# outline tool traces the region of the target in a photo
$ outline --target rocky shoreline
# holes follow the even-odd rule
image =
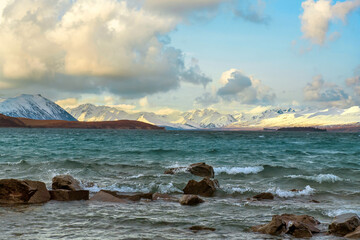
[[[82,189],[80,181],[69,175],[61,175],[55,176],[52,180],[52,185],[50,190],[47,189],[45,183],[37,181],[12,179],[0,179],[0,206],[11,206],[19,204],[43,204],[50,201],[72,201],[107,202],[123,204],[130,204],[136,202],[143,202],[162,201],[178,203],[185,206],[194,206],[206,202],[202,197],[209,198],[213,197],[220,186],[219,182],[214,178],[215,176],[213,167],[203,163],[195,163],[186,168],[173,168],[164,172],[167,174],[175,174],[180,171],[186,171],[192,174],[203,178],[201,181],[189,180],[183,191],[183,195],[179,198],[172,195],[160,193],[128,193],[105,190],[100,191],[91,196],[89,191]],[[360,218],[356,214],[346,213],[335,217],[330,225],[323,224],[313,217],[306,215],[298,215],[290,214],[274,215],[269,223],[262,225],[254,226],[248,230],[259,234],[259,239],[262,234],[277,236],[284,236],[288,235],[297,238],[307,238],[330,235],[352,239],[360,239]],[[263,192],[245,200],[247,201],[275,201],[273,193]],[[188,228],[195,233],[199,231],[216,231],[216,229],[208,226],[200,226],[196,225]],[[293,189],[294,193],[299,190]],[[312,201],[319,203],[317,200]]]

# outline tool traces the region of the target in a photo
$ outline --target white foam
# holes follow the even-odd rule
[[[182,191],[174,186],[172,182],[171,182],[167,184],[160,184],[158,187],[157,192],[165,194],[165,193],[182,192]]]
[[[343,181],[343,179],[335,175],[331,174],[321,174],[313,176],[295,175],[290,175],[286,177],[293,178],[299,178],[308,180],[312,180],[318,182],[318,183],[327,182],[331,182],[333,183],[337,181]]]
[[[248,187],[244,188],[236,187],[224,186],[226,187],[222,187],[221,189],[226,192],[230,194],[239,193],[243,193],[253,191],[253,189]]]
[[[330,217],[334,217],[342,214],[351,213],[358,214],[356,215],[360,216],[360,212],[357,208],[356,210],[352,209],[336,209],[338,210],[333,210],[325,211],[324,214]]]
[[[316,190],[312,188],[308,185],[309,186],[306,186],[304,190],[298,191],[294,191],[281,190],[280,188],[276,188],[270,189],[266,192],[270,192],[280,197],[284,198],[288,198],[300,196],[310,195],[314,193],[315,191]]]
[[[144,176],[144,174],[139,174],[137,175],[132,176],[126,178],[128,179],[137,179]]]
[[[214,170],[215,174],[226,173],[231,175],[240,174],[255,174],[260,172],[264,170],[264,167],[260,166],[256,166],[254,167],[218,167],[214,168]]]

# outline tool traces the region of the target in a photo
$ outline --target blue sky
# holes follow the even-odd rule
[[[4,97],[24,93],[40,93],[66,106],[70,106],[88,102],[100,105],[120,105],[130,109],[155,110],[166,108],[184,110],[209,107],[231,112],[262,106],[314,106],[319,108],[334,107],[346,108],[360,103],[360,39],[360,0],[197,0],[190,1],[138,0],[131,1],[121,0],[47,0],[7,0],[0,4],[0,36],[2,43],[0,50],[0,94]]]

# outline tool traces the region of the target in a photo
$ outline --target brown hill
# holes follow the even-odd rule
[[[0,127],[11,127],[34,128],[62,128],[85,129],[133,129],[156,130],[162,130],[165,128],[142,122],[129,120],[110,121],[96,122],[85,122],[75,121],[53,120],[36,120],[24,118],[18,118],[10,117],[0,114]]]

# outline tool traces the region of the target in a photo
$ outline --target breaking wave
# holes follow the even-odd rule
[[[264,169],[264,167],[260,166],[256,166],[254,167],[215,167],[214,170],[215,174],[219,174],[224,173],[231,175],[242,174],[255,174],[263,171]]]
[[[313,176],[295,175],[290,175],[286,177],[291,178],[297,178],[309,180],[315,181],[319,183],[326,182],[331,182],[333,183],[339,181],[343,181],[343,179],[335,175],[331,174],[321,174]]]
[[[315,189],[311,188],[309,185],[305,187],[305,189],[297,191],[281,190],[283,189],[277,188],[269,189],[268,192],[270,192],[280,197],[284,198],[288,198],[301,196],[312,195],[315,191]]]

